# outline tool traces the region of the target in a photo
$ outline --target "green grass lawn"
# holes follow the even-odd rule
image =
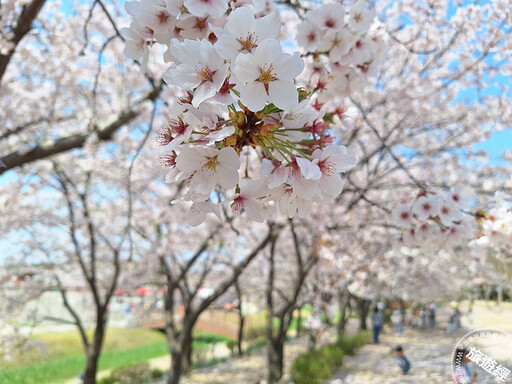
[[[80,337],[77,331],[68,331],[64,332],[55,332],[35,334],[29,339],[38,345],[43,346],[43,349],[35,348],[23,348],[8,362],[0,361],[0,370],[10,369],[35,364],[46,362],[60,358],[79,357],[83,355],[83,349]],[[122,349],[126,349],[150,345],[159,342],[165,342],[166,338],[162,333],[140,328],[134,329],[126,329],[108,328],[107,331],[103,351],[105,352]],[[92,334],[91,330],[88,334]]]
[[[55,332],[51,333],[34,335],[33,339],[47,344],[47,353],[43,355],[38,351],[29,350],[19,354],[18,358],[14,361],[3,365],[0,371],[0,384],[37,384],[60,383],[77,376],[85,367],[85,358],[79,337],[76,332]],[[99,363],[99,370],[109,370],[146,361],[153,358],[168,355],[168,350],[165,335],[159,332],[142,329],[116,329],[110,328],[107,332],[105,344]],[[193,348],[197,349],[209,347],[212,342],[225,342],[229,339],[221,335],[198,332],[194,332]]]
[[[0,383],[5,384],[38,384],[59,382],[76,376],[83,371],[85,364],[85,356],[75,356],[73,357],[64,357],[37,364],[30,365],[9,370],[0,371]],[[99,370],[113,369],[127,365],[139,363],[152,358],[166,355],[168,352],[167,346],[165,342],[158,342],[153,344],[128,349],[109,351],[103,353],[100,358],[99,366]]]

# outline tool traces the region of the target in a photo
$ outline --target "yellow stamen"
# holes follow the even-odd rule
[[[218,161],[217,156],[215,156],[211,158],[202,166],[202,169],[212,170],[215,171],[218,164]]]
[[[254,49],[257,45],[258,44],[255,44],[256,39],[254,33],[250,33],[245,39],[240,38],[242,37],[235,39],[240,43],[241,47],[238,52],[246,51],[250,53],[251,53],[253,48]]]
[[[278,80],[277,79],[277,75],[273,70],[273,66],[272,64],[268,65],[266,62],[264,68],[260,68],[260,76],[255,80],[261,82],[267,85],[272,81]]]
[[[195,66],[195,70],[197,74],[197,78],[203,81],[208,81],[213,82],[213,76],[215,72],[212,72],[209,67],[202,62],[197,63],[202,66],[201,67]]]

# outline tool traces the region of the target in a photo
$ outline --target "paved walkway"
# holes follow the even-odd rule
[[[343,366],[340,372],[333,377],[328,383],[333,384],[412,383],[447,384],[451,379],[450,365],[453,348],[458,338],[456,334],[447,335],[444,330],[407,330],[400,338],[390,333],[382,335],[380,344],[376,345],[371,344],[363,347],[356,356],[349,356],[345,357]],[[393,347],[401,344],[411,364],[410,376],[402,376],[396,359],[392,358]]]
[[[381,338],[381,343],[377,345],[372,344],[364,346],[355,356],[345,356],[343,368],[329,380],[328,384],[393,384],[397,383],[440,384],[453,383],[451,373],[451,358],[456,342],[467,333],[464,329],[448,334],[445,329],[433,330],[408,330],[400,337],[395,336],[389,327],[387,331]],[[397,345],[401,345],[404,349],[405,354],[411,363],[410,375],[405,376],[401,375],[397,360],[392,357],[392,351]],[[478,384],[493,383],[501,383],[487,373],[476,366]],[[511,366],[512,356],[508,356],[507,367]]]

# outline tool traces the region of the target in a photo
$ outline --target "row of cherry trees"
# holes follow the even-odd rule
[[[283,347],[294,311],[307,303],[315,309],[308,323],[311,332],[322,328],[321,314],[345,313],[351,301],[360,314],[362,328],[371,302],[388,298],[422,302],[457,294],[476,277],[507,284],[508,275],[486,263],[486,253],[507,266],[512,235],[510,152],[497,161],[472,145],[510,126],[511,10],[507,1],[496,0],[483,4],[437,1],[335,2],[318,6],[308,2],[234,1],[129,1],[124,9],[103,0],[76,3],[71,10],[65,1],[10,1],[0,6],[0,185],[2,252],[7,259],[1,282],[27,269],[38,271],[30,296],[38,296],[43,289],[57,288],[81,336],[86,356],[85,383],[94,383],[108,320],[110,302],[117,286],[164,285],[166,332],[172,364],[169,382],[175,384],[191,369],[192,330],[201,313],[231,289],[252,294],[267,310],[267,382],[276,383],[283,374]],[[92,297],[95,316],[85,320],[68,299],[70,288],[84,285]],[[26,290],[2,297],[2,307],[28,300]],[[215,293],[204,300],[197,294],[203,284],[215,287]],[[182,304],[185,316],[178,318],[176,308]],[[344,315],[337,329],[343,332]],[[92,338],[85,331],[94,328]]]

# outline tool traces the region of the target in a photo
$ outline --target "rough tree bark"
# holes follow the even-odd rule
[[[340,315],[339,321],[337,325],[337,336],[340,337],[345,333],[345,329],[347,320],[347,312],[350,308],[350,296],[346,290],[338,292],[338,307]]]
[[[243,340],[243,336],[245,321],[245,316],[243,311],[242,300],[242,294],[241,289],[238,278],[237,278],[234,283],[236,293],[238,302],[238,306],[239,324],[237,336],[237,350],[238,356],[242,356],[243,354],[242,344]]]
[[[367,325],[367,321],[366,321],[369,313],[371,302],[371,301],[365,299],[357,298],[359,297],[354,297],[354,298],[356,302],[356,306],[359,319],[359,330],[366,330],[368,329]]]

